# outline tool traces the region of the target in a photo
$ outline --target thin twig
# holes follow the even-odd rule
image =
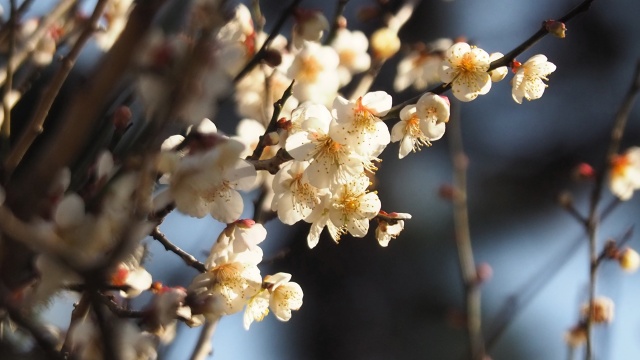
[[[596,286],[598,263],[598,237],[599,217],[597,209],[601,198],[605,180],[610,171],[610,160],[618,153],[626,124],[631,110],[637,96],[640,91],[640,61],[638,61],[634,74],[632,83],[616,115],[611,134],[610,141],[601,171],[597,173],[590,199],[589,212],[587,224],[587,231],[589,239],[590,268],[589,275],[589,315],[586,320],[587,330],[587,340],[586,359],[591,360],[593,357],[592,321],[594,309],[594,301],[596,293]]]
[[[106,305],[113,314],[121,318],[143,318],[149,314],[145,311],[131,310],[123,307],[115,301],[113,297],[108,295],[100,294],[101,302]]]
[[[188,253],[172,243],[160,230],[159,227],[155,227],[155,228],[150,235],[156,240],[160,242],[164,246],[165,250],[170,251],[176,254],[188,265],[192,267],[202,273],[206,272],[206,268],[203,263],[199,261],[192,255]]]
[[[40,19],[39,26],[26,40],[23,46],[17,51],[13,55],[7,62],[6,66],[14,69],[14,70],[21,66],[31,53],[33,52],[37,45],[50,29],[50,27],[62,18],[77,1],[78,0],[63,0],[58,3],[56,7],[51,10],[48,14]],[[0,69],[0,86],[4,85],[7,78],[5,69]]]
[[[542,27],[534,34],[503,57],[490,63],[489,71],[503,66],[510,66],[511,62],[520,54],[528,49],[544,37],[549,33],[543,23]],[[557,21],[567,23],[580,13],[588,10],[591,4],[595,0],[584,0],[583,2],[571,10]],[[392,107],[382,120],[388,120],[398,118],[401,109],[408,105],[415,104],[422,95],[421,94]],[[427,91],[436,94],[442,94],[451,88],[450,84],[441,84]]]
[[[22,134],[14,147],[5,162],[5,175],[10,175],[20,162],[35,139],[43,130],[43,125],[48,114],[61,88],[71,71],[81,51],[86,43],[96,30],[100,19],[108,0],[99,0],[96,5],[92,15],[85,28],[79,36],[76,42],[70,51],[63,59],[60,67],[51,81],[43,93],[37,108],[27,128]],[[8,85],[11,78],[7,78]]]
[[[203,326],[199,337],[196,345],[190,358],[192,360],[203,360],[207,358],[213,351],[211,343],[212,343],[212,337],[215,332],[217,325],[219,322],[219,318],[212,320],[207,320]]]
[[[260,49],[244,67],[234,78],[234,83],[236,83],[249,73],[250,71],[262,61],[271,43],[275,38],[278,34],[280,30],[283,26],[288,17],[293,14],[294,10],[302,0],[293,0],[289,6],[281,13],[280,17],[269,35]]]
[[[467,171],[468,159],[464,152],[461,128],[460,105],[454,101],[452,111],[452,118],[450,122],[450,148],[453,165],[453,183],[455,190],[453,200],[455,235],[459,264],[465,293],[467,329],[470,359],[475,360],[483,360],[485,351],[481,328],[481,294],[470,235],[467,198]]]
[[[330,45],[333,41],[335,37],[340,26],[341,19],[343,15],[344,10],[349,0],[339,0],[334,15],[332,24],[329,32],[324,42],[325,45]]]
[[[260,160],[261,157],[264,150],[269,144],[267,144],[268,134],[277,130],[278,122],[281,112],[288,98],[291,97],[295,80],[293,80],[287,89],[283,93],[282,97],[273,104],[273,114],[264,134],[260,137],[257,145],[252,154],[246,159],[254,162]]]

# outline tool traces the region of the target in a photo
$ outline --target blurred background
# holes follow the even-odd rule
[[[522,62],[540,52],[557,66],[542,99],[517,105],[511,98],[509,80],[494,84],[490,93],[459,107],[465,150],[469,158],[468,193],[471,235],[477,264],[486,263],[493,269],[493,277],[482,286],[482,317],[485,339],[492,339],[488,353],[492,359],[565,359],[568,353],[563,335],[578,319],[579,307],[588,298],[588,250],[584,228],[556,203],[558,193],[569,190],[579,211],[586,215],[592,182],[576,182],[572,176],[577,165],[584,162],[601,167],[616,112],[630,84],[636,62],[640,59],[639,24],[640,1],[595,1],[590,10],[571,20],[565,40],[548,36],[518,58]],[[338,246],[327,236],[311,251],[306,245],[307,223],[287,228],[275,219],[266,224],[268,231],[262,273],[289,272],[304,290],[304,305],[288,323],[281,323],[271,315],[244,332],[241,314],[223,318],[213,339],[215,359],[462,359],[467,344],[463,321],[464,298],[454,241],[451,202],[438,196],[439,188],[451,182],[452,171],[447,134],[432,146],[398,161],[396,143],[388,146],[377,174],[377,186],[384,210],[412,213],[403,233],[386,248],[381,248],[373,236],[360,239],[345,237]],[[399,35],[407,43],[463,36],[489,52],[508,52],[539,29],[542,20],[558,18],[581,2],[577,0],[516,1],[512,0],[424,0]],[[600,270],[597,293],[614,299],[617,308],[613,324],[596,330],[596,354],[598,359],[640,359],[640,274],[624,274],[616,263],[604,263]],[[203,260],[222,227],[209,217],[198,221],[173,212],[161,229],[178,245]],[[155,279],[172,286],[187,286],[196,272],[150,240],[151,257],[147,267]],[[640,221],[640,194],[618,207],[602,224],[599,240],[616,239]],[[187,359],[200,331],[181,326],[176,341],[161,354],[166,359]],[[418,94],[412,90],[394,93],[391,87],[400,53],[386,64],[372,88],[392,93],[395,105]],[[361,22],[357,16],[362,6],[373,5],[373,0],[350,0],[345,11],[350,29],[360,29],[369,34],[382,24],[378,21]],[[640,106],[634,106],[621,148],[640,145]],[[60,326],[67,327],[73,299],[61,297],[48,311]],[[220,129],[232,133],[239,118],[228,102],[215,118]],[[267,32],[288,1],[263,0]],[[303,0],[302,7],[322,9],[329,19],[333,16],[337,1]],[[640,249],[637,232],[628,244]],[[388,1],[386,8],[397,9],[401,1]],[[612,198],[607,190],[601,204],[609,204]],[[252,217],[252,209],[248,206],[244,217]],[[247,194],[246,205],[257,195]],[[95,57],[88,53],[86,63]]]

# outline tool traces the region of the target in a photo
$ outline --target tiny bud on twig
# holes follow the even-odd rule
[[[566,26],[564,23],[554,20],[548,20],[543,23],[547,31],[554,36],[560,38],[565,38],[566,34]]]

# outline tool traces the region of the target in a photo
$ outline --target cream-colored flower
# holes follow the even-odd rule
[[[634,191],[640,188],[640,147],[631,147],[622,154],[614,157],[611,163],[611,170],[609,182],[609,186],[612,193],[620,199],[624,201],[629,200],[632,196]]]
[[[522,104],[522,99],[533,100],[538,99],[542,96],[547,85],[542,80],[548,80],[546,76],[555,71],[557,67],[552,63],[547,61],[546,56],[538,54],[532,57],[523,64],[517,67],[515,76],[512,81],[512,97],[517,104]]]
[[[458,99],[465,102],[472,101],[479,95],[483,95],[489,92],[491,85],[491,77],[488,72],[490,62],[488,53],[480,48],[472,47],[466,43],[460,42],[455,44],[446,51],[445,58],[439,70],[440,79],[445,83],[451,83],[454,96]]]

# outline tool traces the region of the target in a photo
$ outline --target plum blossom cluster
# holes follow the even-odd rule
[[[502,66],[492,69],[490,64],[503,58],[504,54],[497,52],[489,54],[485,50],[461,41],[453,44],[451,39],[440,39],[430,44],[419,46],[408,54],[399,64],[394,84],[395,91],[401,91],[412,85],[419,90],[425,89],[428,84],[438,80],[450,85],[454,96],[460,101],[467,102],[474,100],[480,95],[485,95],[490,91],[492,82],[499,82],[506,77],[508,70],[506,66]],[[515,74],[512,80],[512,97],[516,103],[521,104],[523,99],[532,100],[539,99],[547,86],[543,80],[548,80],[547,76],[556,70],[556,66],[547,60],[546,56],[538,54],[532,57],[523,64],[515,60],[509,65]]]

